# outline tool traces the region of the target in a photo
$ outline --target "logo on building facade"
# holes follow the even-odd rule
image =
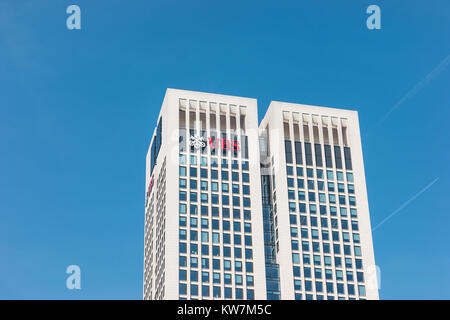
[[[215,149],[219,148],[223,150],[228,150],[239,151],[241,148],[238,140],[231,140],[223,138],[212,137],[208,137],[210,138],[207,138],[208,144],[211,149]],[[204,148],[206,145],[206,140],[203,136],[197,135],[191,135],[189,144],[196,149]]]
[[[230,150],[239,151],[240,149],[239,142],[236,140],[221,139],[213,137],[210,137],[209,140],[209,146],[213,149],[218,148],[219,146],[224,150]]]
[[[196,149],[198,149],[204,147],[205,147],[206,143],[205,145],[204,138],[202,136],[196,135],[194,136],[190,136],[190,146],[192,146]]]

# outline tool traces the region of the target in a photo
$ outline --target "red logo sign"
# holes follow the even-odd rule
[[[154,180],[153,176],[152,176],[147,192],[147,197],[149,196],[152,190],[154,182]]]
[[[239,143],[238,140],[219,139],[219,138],[214,137],[210,137],[209,140],[209,145],[211,149],[215,149],[220,147],[221,149],[226,150],[230,150],[239,151],[240,149]]]

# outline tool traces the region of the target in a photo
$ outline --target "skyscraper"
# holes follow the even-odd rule
[[[263,191],[270,190],[273,227],[274,235],[272,244],[275,249],[276,261],[279,267],[281,299],[378,299],[378,292],[363,161],[358,118],[356,111],[311,106],[279,102],[272,102],[260,126],[262,182],[268,181]]]
[[[167,89],[147,156],[146,170],[144,282],[143,299],[378,299],[376,284],[366,285],[373,275],[374,260],[357,113],[352,111],[273,102],[262,122],[258,127],[256,99],[244,98],[180,90]]]
[[[245,299],[266,299],[264,252],[262,228],[260,177],[258,144],[250,141],[258,141],[258,125],[256,100],[252,99],[168,89],[162,107],[147,157],[144,282],[144,299],[203,299],[222,298]]]

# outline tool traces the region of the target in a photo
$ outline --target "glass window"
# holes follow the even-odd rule
[[[294,174],[293,167],[291,166],[286,166],[286,169],[287,175],[292,175]]]
[[[319,193],[319,202],[321,203],[325,203],[326,201],[326,197],[324,193]]]
[[[318,169],[317,168],[316,173],[318,179],[323,179],[324,176],[323,171],[322,169]]]
[[[311,268],[308,267],[304,267],[304,277],[306,278],[310,278],[312,277],[311,272]]]
[[[232,288],[230,287],[225,287],[224,290],[224,294],[225,298],[232,298]]]
[[[358,292],[360,296],[366,296],[366,292],[365,287],[364,285],[359,285],[358,288]]]
[[[293,214],[290,214],[290,224],[297,224],[297,215]]]
[[[214,286],[213,289],[213,297],[216,298],[220,298],[221,296],[221,288],[216,286]]]
[[[287,178],[287,181],[288,187],[294,188],[294,179],[292,178]]]
[[[350,182],[354,182],[353,178],[353,174],[351,173],[347,173],[347,181]]]
[[[357,280],[358,278],[358,282],[364,282],[364,272],[357,272],[356,275]]]
[[[327,170],[327,179],[330,180],[334,180],[334,178],[333,171],[329,170]]]
[[[289,211],[291,212],[295,212],[296,210],[296,203],[294,202],[289,202]]]
[[[299,191],[298,193],[298,197],[300,201],[305,201],[306,199],[305,192],[303,191]]]
[[[329,194],[329,202],[334,204],[335,202],[336,204],[336,196],[333,194]]]
[[[191,295],[196,296],[198,295],[198,285],[191,284]]]
[[[348,193],[350,194],[354,194],[355,192],[354,185],[352,184],[348,184]]]
[[[335,184],[332,182],[328,182],[328,191],[330,192],[334,192],[335,190]]]
[[[307,241],[302,241],[302,250],[305,251],[309,251],[309,242]]]
[[[222,183],[222,192],[229,192],[229,184],[227,183]]]
[[[179,286],[179,294],[182,295],[186,295],[187,293],[187,285],[185,284],[180,283]]]
[[[301,287],[301,280],[294,280],[294,290],[298,290],[298,291],[302,290]]]
[[[179,256],[179,266],[182,267],[186,267],[187,265],[187,260],[186,256]]]
[[[182,242],[180,242],[179,245],[179,252],[182,253],[186,253],[187,249],[187,247],[186,243]]]
[[[324,191],[325,187],[324,189],[324,183],[323,181],[318,181],[317,183],[319,192],[320,191]]]
[[[312,229],[311,231],[312,239],[319,239],[319,231],[316,229]]]

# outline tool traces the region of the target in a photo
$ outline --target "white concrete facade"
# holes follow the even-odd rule
[[[279,102],[272,102],[260,126],[261,133],[268,130],[269,152],[275,177],[275,184],[272,188],[276,193],[274,216],[277,222],[276,240],[278,249],[277,258],[280,268],[281,299],[294,299],[297,292],[299,299],[311,298],[336,299],[378,299],[378,292],[367,195],[358,116],[356,111]],[[336,168],[334,146],[340,149],[342,162],[344,162],[343,146],[348,147],[351,153],[352,170],[345,170],[345,164],[340,165],[341,169]],[[305,164],[305,141],[312,145],[311,165]],[[285,140],[291,141],[292,159],[290,164],[286,164]],[[301,142],[301,164],[296,164],[294,141]],[[330,145],[332,165],[326,168],[324,145]],[[320,146],[322,161],[320,167],[316,162],[314,146]],[[300,276],[293,278],[293,266],[300,267]],[[336,266],[334,256],[343,259],[341,268]],[[342,238],[343,232],[349,233],[351,239],[345,243]],[[362,259],[362,269],[356,269],[355,259]],[[322,282],[322,292],[317,292],[314,282]],[[349,196],[355,197],[356,206],[349,206]],[[338,232],[339,241],[332,241],[332,231]],[[311,268],[311,277],[305,277],[304,267]],[[354,246],[360,247],[361,256],[355,257]],[[319,250],[313,253],[312,242],[319,243]],[[299,214],[299,203],[304,203],[306,211]],[[291,228],[298,228],[298,237],[292,237]],[[294,181],[294,187],[288,187],[287,180],[290,176]],[[314,269],[321,269],[321,278],[316,279]],[[346,172],[353,174],[354,182],[348,182]],[[299,263],[293,263],[293,253],[299,254]],[[344,288],[343,293],[337,293],[337,284],[342,284]],[[311,262],[304,264],[303,254],[309,255]],[[365,294],[358,295],[358,286],[364,286]],[[323,243],[328,243],[330,247],[329,253],[324,252]],[[353,242],[352,233],[359,235],[359,243]],[[294,289],[294,279],[298,279],[300,286],[299,290]],[[353,273],[353,281],[347,281],[347,271]],[[357,281],[357,272],[363,272],[363,281]],[[297,181],[298,177],[305,182],[304,187],[300,188]],[[295,224],[290,223],[290,214],[298,218]],[[331,278],[326,280],[325,269],[331,270]],[[327,293],[326,283],[332,283],[332,292]],[[292,240],[298,241],[298,250],[293,250]],[[331,257],[331,264],[325,265],[324,256]],[[336,272],[343,272],[343,280],[337,280]],[[328,231],[329,240],[324,240],[322,230]],[[339,202],[339,195],[343,196],[346,204],[341,206]],[[301,229],[308,230],[308,236],[304,238],[301,235]],[[310,201],[308,192],[315,193],[315,201]],[[312,239],[312,229],[317,230],[317,240]],[[320,258],[320,265],[316,265],[313,259],[314,255]],[[343,180],[337,181],[337,171],[342,172]],[[348,184],[353,185],[354,193],[348,194]],[[337,211],[334,217],[330,212],[330,206],[335,207]],[[311,281],[311,290],[306,290],[305,281]],[[328,190],[328,183],[335,184],[335,191]],[[352,266],[345,267],[345,259],[351,259]],[[313,176],[308,179],[307,174],[308,168],[313,170]],[[332,172],[334,179],[327,180],[327,171]],[[311,217],[317,219],[317,226],[311,226]],[[358,231],[352,230],[353,220],[358,224]],[[303,250],[302,242],[308,243],[310,250]],[[344,245],[352,251],[347,255],[343,253]],[[292,167],[293,174],[287,175],[287,165]],[[341,192],[337,192],[338,183],[346,188]],[[314,188],[310,190],[308,186],[308,180],[314,182]],[[302,168],[303,174],[298,176],[295,168]],[[310,214],[310,205],[315,206],[316,213]],[[326,208],[327,213],[318,212],[321,205]],[[349,293],[349,284],[354,286],[354,294]],[[322,170],[323,178],[318,178],[317,169]],[[318,190],[319,180],[324,184],[323,190]],[[289,199],[289,190],[296,195],[294,199]],[[335,253],[334,244],[339,246],[340,253]],[[342,220],[347,221],[348,227],[343,229]],[[301,201],[299,192],[304,192],[305,198]],[[341,207],[346,211],[344,216],[339,213]],[[330,224],[334,218],[336,229]],[[337,199],[331,203],[330,195]],[[290,203],[295,203],[295,207],[289,208]],[[322,203],[319,198],[319,194],[323,194]],[[350,208],[356,216],[351,217]],[[322,217],[327,226],[322,225]],[[304,217],[304,224],[299,218]]]
[[[258,141],[258,131],[257,107],[255,99],[244,98],[180,90],[168,89],[158,118],[162,121],[162,144],[153,171],[151,171],[151,147],[147,155],[146,190],[148,200],[146,204],[146,233],[144,271],[144,299],[180,299],[247,298],[252,296],[256,299],[265,299],[264,254],[262,234],[261,201],[259,162],[259,151],[257,143],[247,143],[248,151],[248,158],[244,159],[243,149],[234,154],[232,149],[234,145],[243,146],[242,136],[246,135],[249,141]],[[151,210],[157,203],[156,195],[160,184],[158,178],[165,166],[165,210]],[[204,140],[206,152],[202,153],[202,148],[197,149],[189,145],[191,136],[196,137],[203,131],[206,136]],[[187,148],[180,152],[181,128],[186,128],[188,141],[185,141]],[[158,271],[163,274],[164,289],[158,288]],[[226,140],[215,140],[209,145],[209,137],[223,138],[218,133],[226,133]],[[204,230],[210,233],[207,241],[201,241],[201,234]],[[187,271],[186,281],[179,281],[180,271]],[[179,253],[181,242],[188,246],[186,253]],[[209,250],[208,254],[201,254],[201,245],[207,245]],[[202,282],[203,271],[209,273],[209,281]],[[191,244],[198,245],[198,254],[192,254]],[[156,259],[158,240],[163,253]],[[209,264],[208,268],[201,267],[202,259],[208,259]],[[158,223],[163,227],[159,241],[157,235]],[[237,171],[231,167],[231,160],[236,160],[238,164]],[[213,260],[219,261],[219,268],[215,271],[212,266]],[[186,286],[186,294],[180,294],[180,283]],[[209,286],[208,296],[203,295],[202,286]],[[197,170],[197,177],[190,176],[190,167]],[[199,211],[202,206],[208,208],[208,214],[204,215]],[[244,198],[249,198],[252,207],[245,207]],[[204,178],[200,178],[200,172],[204,168],[208,175]],[[197,206],[199,212],[192,214],[191,205]],[[185,226],[180,227],[180,217],[187,220]],[[197,280],[191,279],[191,271],[197,272]],[[229,176],[227,180],[223,180],[222,171],[226,171]],[[207,182],[207,189],[202,191],[201,181]],[[180,239],[180,230],[187,233],[184,240]],[[180,258],[188,260],[185,266],[180,266]],[[229,270],[225,270],[225,259],[231,263]],[[249,195],[243,195],[244,186],[250,189]],[[186,200],[180,200],[179,195],[186,191]],[[196,192],[198,199],[193,201],[190,192]],[[213,247],[219,248],[219,256],[214,256]],[[180,186],[180,179],[186,179],[186,187]],[[191,239],[191,231],[197,232],[196,240]],[[239,176],[239,181],[231,181],[236,172]],[[216,231],[211,228],[214,222],[220,226]],[[241,249],[240,257],[236,257],[235,248]],[[197,259],[198,267],[193,266],[191,258]],[[244,218],[244,212],[250,211],[250,219]],[[191,219],[197,219],[198,226],[191,225]],[[239,190],[239,194],[232,193],[233,185]],[[228,196],[228,204],[224,204],[223,194]],[[224,257],[224,250],[230,250],[229,257]],[[244,170],[242,166],[244,162],[248,162],[248,169]],[[223,160],[228,160],[228,168],[223,167]],[[156,268],[157,260],[162,261],[160,269]],[[186,205],[186,213],[179,213],[182,207]],[[206,230],[200,227],[203,222],[208,224]],[[212,178],[212,173],[216,169],[218,177]],[[180,176],[181,167],[188,172]],[[196,180],[197,187],[192,188],[192,180]],[[247,250],[251,250],[251,258],[247,259]],[[193,294],[193,288],[197,284],[197,294]],[[229,210],[229,216],[223,213],[224,208]],[[218,237],[218,242],[213,243],[213,236]],[[220,148],[228,149],[225,156]],[[239,217],[235,216],[235,210],[240,210]],[[226,245],[224,236],[231,238]],[[251,240],[251,245],[244,244],[245,240]],[[156,128],[151,145],[157,136]],[[194,165],[190,163],[193,156],[196,160]],[[213,216],[212,207],[219,213]],[[224,191],[224,183],[228,185],[228,191]],[[155,221],[158,215],[163,222]],[[212,279],[219,274],[220,280]],[[231,295],[227,298],[226,293],[231,291]],[[215,156],[211,154],[216,146]],[[206,202],[199,198],[205,196]],[[149,193],[152,177],[153,184]],[[248,267],[248,263],[252,263],[252,268]],[[205,165],[200,164],[205,158]],[[224,279],[231,276],[231,281]],[[212,204],[214,198],[218,201]],[[192,135],[190,129],[195,130]]]
[[[267,299],[266,262],[264,248],[259,137],[266,131],[271,172],[275,177],[272,186],[276,233],[276,258],[280,271],[280,299],[356,298],[378,299],[369,212],[357,113],[353,111],[277,102],[272,102],[262,122],[258,127],[257,101],[253,99],[181,90],[167,89],[146,159],[146,178],[144,280],[143,299]],[[308,194],[308,188],[287,187],[287,178],[296,179],[296,167],[303,168],[305,182],[307,169],[314,169],[315,197],[314,201],[298,199],[301,190]],[[321,167],[316,165],[314,153],[312,165],[305,165],[305,144],[307,140],[303,128],[307,128],[310,142],[320,144],[324,160]],[[302,164],[286,164],[285,139],[291,140],[293,149],[295,141],[302,142]],[[352,170],[336,169],[334,146],[351,150]],[[335,185],[344,184],[344,192],[329,192],[326,185],[323,191],[317,189],[318,181],[328,183],[327,170],[333,172]],[[326,168],[324,148],[326,144],[331,146],[333,168]],[[300,202],[308,206],[314,202],[318,213],[299,212]],[[318,218],[318,227],[301,225],[301,217]],[[334,254],[334,244],[351,247],[351,254]],[[312,274],[309,278],[303,272],[309,265],[302,260],[303,254],[310,254]],[[341,237],[336,241],[322,239],[322,230],[327,230],[331,239],[333,231],[338,232]],[[298,235],[293,237],[291,219],[296,214]],[[334,256],[343,257],[343,267],[335,266]],[[310,238],[301,240],[301,229],[308,229]],[[312,253],[313,242],[320,242],[320,251]],[[310,252],[302,251],[302,241],[310,244]],[[333,279],[325,279],[325,269],[332,270]],[[356,269],[355,259],[362,259],[363,269]],[[314,269],[322,269],[322,279],[316,279]],[[330,205],[338,209],[337,216],[330,216]],[[332,249],[329,253],[324,252],[323,243],[329,243]],[[313,256],[320,256],[321,265],[314,266]],[[320,205],[327,206],[327,214],[321,214],[318,209]],[[347,281],[346,276],[350,269],[354,274],[354,280]],[[346,205],[339,205],[339,195],[346,197]],[[352,267],[345,268],[345,258],[352,259]],[[323,282],[322,292],[316,290],[315,282]],[[344,181],[337,181],[337,171],[343,172]],[[336,194],[336,204],[330,203],[329,194]],[[340,216],[340,206],[346,207],[347,216]],[[350,233],[350,240],[344,243],[342,233]],[[327,282],[333,284],[333,293],[327,293]],[[324,178],[316,177],[316,169],[323,170]],[[301,268],[301,276],[294,276],[294,267]],[[364,272],[363,281],[357,281],[357,272]],[[343,271],[343,281],[335,278],[338,271]],[[325,265],[325,256],[332,257],[331,265]],[[351,173],[355,181],[348,182],[346,173]],[[343,293],[338,293],[337,284],[345,286]],[[325,194],[326,202],[319,202],[319,194]],[[294,174],[287,174],[287,165],[293,167]],[[312,238],[312,229],[318,230],[318,238]],[[293,249],[292,240],[298,241],[298,250]],[[349,204],[349,197],[355,197],[355,206]],[[360,296],[358,288],[363,285],[365,293]],[[348,288],[348,284],[355,286],[355,295]],[[339,224],[337,229],[331,226],[332,219]],[[328,226],[323,226],[321,218],[327,218]],[[306,287],[307,281],[312,281],[312,290]],[[294,262],[295,254],[300,256],[300,262]],[[291,206],[290,202],[296,202],[296,212]],[[295,201],[289,198],[295,190]],[[358,234],[357,242],[353,241],[354,233]],[[349,193],[349,183],[355,192]],[[351,218],[350,209],[357,214]],[[328,142],[323,136],[328,131]],[[355,220],[358,230],[353,231]]]

